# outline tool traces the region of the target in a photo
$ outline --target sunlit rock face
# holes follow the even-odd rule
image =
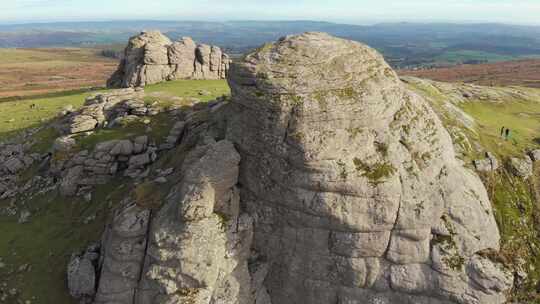
[[[359,43],[336,38],[320,32],[285,37],[273,44],[266,45],[230,67],[229,82],[232,92],[232,111],[226,137],[234,142],[242,158],[240,169],[241,204],[254,218],[254,240],[253,249],[259,262],[267,266],[258,291],[261,302],[284,303],[504,303],[503,291],[511,287],[511,277],[482,254],[487,249],[499,250],[499,235],[487,194],[479,178],[456,161],[450,137],[437,117],[422,98],[406,89],[393,71],[376,51]]]
[[[108,87],[135,87],[158,83],[163,81],[179,79],[224,79],[228,71],[230,60],[228,55],[223,52],[219,47],[202,44],[196,44],[191,38],[186,37],[174,42],[158,31],[149,31],[130,38],[122,59],[117,70],[108,81]]]
[[[193,113],[186,118],[173,157],[176,175],[170,179],[173,186],[161,203],[151,209],[128,195],[114,214],[103,238],[96,295],[91,295],[96,304],[374,304],[500,304],[505,302],[504,293],[512,287],[512,276],[499,264],[488,259],[499,250],[499,234],[485,188],[478,177],[456,160],[450,137],[426,101],[406,89],[394,72],[377,52],[364,45],[317,32],[287,37],[262,47],[230,67],[228,79],[232,92],[230,101],[211,104],[204,112]],[[76,275],[71,282],[81,282]]]

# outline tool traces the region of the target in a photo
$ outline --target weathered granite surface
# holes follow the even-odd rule
[[[117,88],[122,87],[137,87],[169,80],[180,79],[225,79],[230,63],[229,56],[222,51],[219,47],[202,44],[196,44],[190,37],[185,37],[177,41],[173,42],[158,31],[148,31],[132,37],[129,41],[117,70],[108,81],[108,86]]]
[[[174,171],[180,173],[168,195],[157,209],[145,209],[128,198],[115,214],[104,236],[96,303],[104,304],[191,303],[322,304],[399,303],[460,304],[505,303],[504,293],[512,287],[512,275],[485,253],[499,250],[499,234],[485,188],[476,174],[456,160],[450,136],[425,100],[405,88],[394,72],[377,52],[362,44],[332,37],[321,32],[286,37],[259,49],[231,67],[228,80],[232,90],[231,103],[217,105],[208,112],[208,120],[203,122],[190,118],[172,135],[183,133],[177,152],[182,161]],[[151,62],[161,62],[164,56],[157,51]]]

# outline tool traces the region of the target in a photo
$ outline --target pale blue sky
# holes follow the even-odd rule
[[[463,22],[500,22],[522,24],[540,24],[540,0],[287,0],[126,0],[0,0],[0,22],[18,22],[80,20],[143,19],[200,20],[220,20],[257,19],[272,20],[303,19],[335,21],[361,24],[385,21],[440,21]]]

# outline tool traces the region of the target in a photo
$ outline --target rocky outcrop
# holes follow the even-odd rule
[[[61,177],[59,188],[61,194],[65,196],[73,196],[82,188],[105,184],[118,174],[123,168],[122,175],[135,178],[142,174],[146,167],[148,165],[155,161],[157,157],[156,153],[157,148],[149,144],[148,136],[143,135],[131,139],[115,140],[105,141],[97,144],[95,148],[91,151],[85,150],[80,151],[64,150],[55,150],[53,153],[53,159],[51,163],[51,172]],[[70,137],[61,137],[60,141],[66,142]]]
[[[191,115],[172,129],[169,142],[178,144],[178,166],[171,171],[180,174],[167,177],[174,185],[160,206],[151,208],[127,198],[115,214],[104,236],[99,281],[95,303],[145,304],[150,303],[309,304],[401,303],[459,304],[505,303],[505,292],[512,287],[512,277],[500,263],[491,260],[485,253],[499,250],[499,234],[485,188],[476,174],[456,159],[450,136],[425,100],[405,88],[396,75],[377,52],[361,44],[320,33],[307,33],[287,37],[259,49],[231,67],[229,78],[232,95],[230,103],[214,105],[202,115]],[[164,55],[157,52],[152,62],[159,62]]]
[[[33,164],[41,160],[42,156],[36,153],[31,153],[28,151],[31,144],[27,142],[26,144],[14,143],[0,144],[0,200],[15,197],[23,189],[19,189],[17,183],[19,177],[16,175],[27,169]]]
[[[116,123],[121,123],[121,120],[143,116],[150,116],[158,114],[159,110],[144,101],[144,90],[140,88],[135,89],[131,88],[115,90],[105,93],[100,93],[86,98],[84,105],[79,110],[68,113],[63,119],[64,120],[63,129],[66,134],[73,134],[91,131],[101,127],[112,126]]]
[[[251,303],[250,279],[247,261],[249,257],[252,231],[252,219],[240,211],[239,191],[236,187],[240,157],[230,142],[224,140],[217,142],[209,138],[188,154],[180,171],[184,172],[182,179],[171,192],[162,208],[154,213],[129,202],[117,212],[104,237],[105,248],[100,283],[94,303]]]
[[[164,35],[156,31],[148,31],[131,38],[124,52],[124,56],[117,70],[108,81],[108,87],[137,87],[169,80],[182,79],[221,79],[225,78],[229,67],[230,59],[219,47],[202,44],[197,45],[191,38],[185,37],[173,43]]]
[[[480,260],[491,269],[494,262],[479,255],[483,249],[499,249],[499,235],[485,188],[478,177],[456,161],[450,138],[437,117],[422,98],[406,89],[380,55],[364,45],[315,32],[282,39],[247,56],[245,61],[231,65],[229,81],[231,88],[234,117],[230,119],[227,137],[235,143],[242,156],[240,180],[242,204],[255,219],[254,249],[270,267],[263,284],[273,303],[499,303],[505,300],[502,291],[511,287],[511,281],[502,270],[489,280],[504,282],[500,287],[480,287],[475,279],[484,271],[472,266]]]

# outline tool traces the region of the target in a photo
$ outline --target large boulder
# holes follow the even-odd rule
[[[108,81],[108,87],[137,87],[169,80],[180,79],[225,79],[230,61],[228,56],[222,52],[218,46],[198,45],[189,37],[185,37],[173,43],[168,38],[158,31],[147,31],[130,38],[122,59],[117,70]]]
[[[510,158],[509,164],[510,168],[514,175],[526,179],[530,177],[533,173],[533,162],[529,156],[527,155],[526,154],[524,158],[518,158],[514,157]]]
[[[502,265],[485,257],[484,252],[496,253],[499,248],[499,234],[486,191],[478,176],[456,159],[450,136],[425,100],[405,88],[394,72],[377,52],[364,45],[316,32],[287,37],[259,49],[231,67],[228,78],[232,93],[231,101],[210,111],[208,121],[202,122],[188,117],[171,131],[171,144],[181,139],[174,173],[167,178],[174,186],[150,208],[137,200],[145,187],[131,195],[118,207],[104,235],[96,304],[112,303],[131,304],[163,303],[292,304],[365,303],[500,304],[505,302],[505,292],[512,287],[511,276]],[[204,46],[195,56],[211,70],[214,50]],[[117,144],[107,144],[98,148],[109,151]]]
[[[457,161],[450,137],[426,101],[406,89],[394,72],[376,51],[359,43],[335,38],[321,32],[286,37],[259,49],[240,62],[232,64],[229,75],[232,97],[227,138],[235,143],[242,156],[240,175],[242,204],[255,219],[253,249],[271,266],[263,283],[273,303],[286,304],[291,303],[501,303],[505,301],[504,290],[509,288],[506,277],[489,267],[485,274],[467,271],[467,266],[480,250],[499,250],[499,234],[486,191],[478,176]]]

